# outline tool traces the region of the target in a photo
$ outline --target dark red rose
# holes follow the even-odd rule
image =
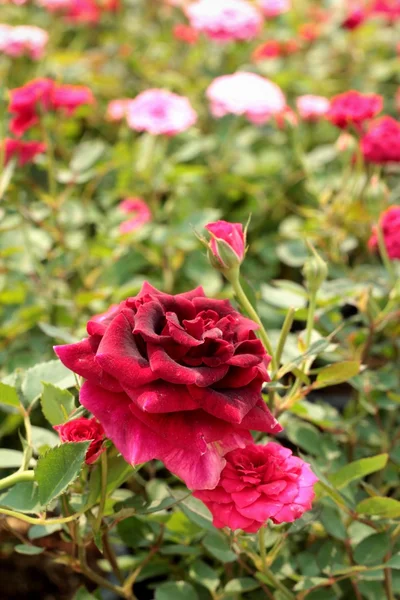
[[[254,332],[258,325],[237,312],[228,301],[206,298],[202,288],[174,296],[162,293],[145,282],[140,293],[88,322],[89,337],[75,344],[55,347],[55,351],[66,366],[87,379],[81,390],[81,402],[102,424],[106,433],[129,463],[139,464],[154,458],[160,459],[191,488],[210,489],[217,485],[220,473],[225,464],[224,453],[251,442],[250,429],[271,433],[280,431],[281,427],[268,410],[261,396],[261,386],[268,379],[267,368],[270,359]]]
[[[54,427],[54,429],[58,432],[62,442],[80,442],[92,440],[87,451],[85,461],[87,464],[91,464],[96,461],[96,460],[105,449],[103,442],[104,442],[104,431],[102,426],[94,418],[88,419],[82,417]]]

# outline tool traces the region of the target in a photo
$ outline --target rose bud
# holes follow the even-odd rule
[[[310,245],[313,255],[308,258],[305,262],[302,272],[305,279],[307,288],[311,294],[316,293],[326,279],[328,274],[328,267],[326,263],[318,254],[312,246]]]
[[[209,255],[209,259],[213,267],[223,271],[238,268],[243,261],[245,255],[246,239],[246,231],[243,231],[243,227],[241,223],[232,223],[225,221],[219,221],[210,223],[204,227],[211,233],[211,238],[208,245]]]
[[[105,437],[103,428],[101,424],[97,422],[95,418],[88,419],[83,417],[81,418],[75,419],[63,424],[54,426],[54,429],[58,432],[62,442],[80,442],[92,440],[90,444],[86,454],[85,461],[87,465],[94,463],[97,459],[105,450],[103,443]]]
[[[212,514],[214,526],[218,528],[228,527],[233,530],[240,529],[248,533],[255,533],[270,519],[276,524],[291,522],[301,517],[304,512],[311,509],[314,496],[313,487],[317,480],[309,465],[298,457],[293,456],[291,451],[273,442],[263,445],[250,444],[244,448],[233,450],[225,456],[226,465],[221,474],[220,481],[215,489],[195,491],[193,495],[203,501]]]

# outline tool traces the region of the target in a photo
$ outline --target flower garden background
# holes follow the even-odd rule
[[[161,600],[393,600],[400,595],[400,342],[400,60],[400,2],[393,0],[1,0],[0,13],[0,599],[27,598]]]

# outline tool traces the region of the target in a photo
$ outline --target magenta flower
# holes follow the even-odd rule
[[[198,0],[186,8],[186,13],[193,28],[204,33],[210,38],[219,42],[226,42],[236,40],[250,40],[257,36],[262,26],[262,18],[259,12],[251,3],[244,0]]]
[[[133,197],[131,198],[127,198],[120,203],[119,208],[124,214],[133,214],[136,215],[123,222],[120,226],[120,233],[125,234],[137,229],[152,219],[151,211],[145,202],[140,198]]]
[[[361,140],[361,147],[364,158],[366,162],[378,164],[395,163],[400,163],[400,122],[388,116],[385,116],[372,123],[367,131]]]
[[[391,260],[400,260],[400,206],[392,206],[385,210],[381,215],[379,220],[387,253]],[[376,251],[378,247],[377,229],[374,225],[368,244],[369,248]]]
[[[197,115],[187,98],[162,89],[150,89],[141,93],[129,104],[127,112],[127,121],[129,126],[136,131],[146,131],[153,135],[162,135],[173,136],[186,130],[194,124],[197,119]]]
[[[304,95],[296,98],[296,104],[297,110],[301,118],[305,121],[316,121],[320,119],[325,116],[328,112],[330,108],[330,101],[326,98],[321,96],[311,95]]]
[[[193,495],[203,501],[213,515],[213,523],[216,528],[228,527],[233,530],[240,529],[249,533],[255,533],[270,519],[277,524],[291,522],[301,517],[304,512],[311,509],[314,496],[313,486],[317,479],[306,462],[292,455],[292,451],[270,441],[266,446],[250,444],[243,449],[237,449],[225,455],[226,465],[221,473],[221,477],[217,487],[211,490],[195,491]]]
[[[336,126],[343,129],[353,126],[359,130],[365,122],[378,114],[382,110],[383,104],[383,100],[382,96],[375,94],[363,94],[353,89],[342,94],[337,95],[331,99],[331,105],[326,117]]]
[[[206,94],[211,106],[211,111],[214,117],[220,118],[228,114],[243,115],[252,123],[260,125],[268,121],[271,117],[282,113],[286,106],[285,96],[279,87],[269,80],[254,73],[237,72],[231,75],[226,75],[216,78],[208,88]]]
[[[63,424],[54,426],[54,429],[58,432],[62,442],[75,442],[92,441],[86,453],[85,463],[90,464],[94,463],[101,454],[105,451],[104,442],[104,431],[101,425],[94,418],[88,419],[83,417],[75,419]]]
[[[226,268],[230,266],[224,262],[224,259],[221,255],[221,250],[220,243],[226,244],[234,253],[233,259],[236,254],[237,266],[244,260],[246,242],[242,224],[240,223],[232,223],[225,221],[218,221],[213,223],[209,223],[205,227],[212,235],[209,245],[210,250],[222,267]]]
[[[46,152],[46,146],[44,143],[36,141],[24,141],[7,138],[0,145],[5,144],[5,164],[7,164],[12,158],[17,157],[19,166],[22,166],[32,161],[37,155]]]
[[[225,465],[224,454],[251,441],[250,429],[276,434],[281,428],[269,411],[261,395],[262,382],[268,381],[267,367],[270,359],[254,332],[258,325],[236,312],[229,302],[207,298],[201,287],[189,292],[173,296],[159,291],[145,282],[139,294],[111,307],[107,312],[89,321],[87,328],[89,337],[78,343],[56,347],[55,352],[66,366],[87,380],[81,389],[80,401],[102,424],[107,435],[130,464],[140,464],[155,458],[162,460],[168,469],[183,479],[189,488],[210,489],[217,485],[221,470]]]
[[[15,135],[20,136],[31,127],[37,124],[41,113],[44,112],[61,110],[70,116],[79,106],[86,104],[90,104],[94,102],[93,94],[90,89],[84,86],[61,85],[50,79],[42,78],[33,80],[21,87],[10,91],[10,97],[9,110],[13,116],[10,125],[10,129]]]

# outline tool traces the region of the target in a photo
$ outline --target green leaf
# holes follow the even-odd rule
[[[219,585],[220,581],[217,572],[208,565],[202,560],[196,560],[191,566],[189,570],[189,575],[191,579],[203,586],[207,588],[210,592],[215,592]]]
[[[220,561],[224,563],[232,562],[236,560],[236,554],[231,550],[227,539],[217,532],[212,532],[214,533],[209,533],[203,538],[202,543],[207,550],[211,554]]]
[[[41,511],[42,507],[39,502],[38,487],[35,482],[21,482],[14,486],[4,494],[0,496],[0,505],[6,508],[24,513],[37,513]]]
[[[365,538],[354,548],[353,552],[354,560],[361,565],[377,565],[381,564],[390,546],[390,535],[385,532],[373,534]]]
[[[74,343],[80,340],[73,336],[66,330],[49,324],[44,322],[39,322],[38,325],[41,330],[48,336],[52,338],[57,339],[66,343]]]
[[[5,469],[3,468],[8,468],[12,469],[20,467],[23,461],[23,453],[20,451],[8,449],[0,449],[0,468]]]
[[[29,529],[28,533],[28,537],[30,540],[41,539],[61,530],[62,530],[62,524],[51,524],[49,525],[34,525]]]
[[[88,591],[85,587],[81,586],[77,591],[74,596],[72,600],[98,600],[95,596],[88,592]]]
[[[212,516],[210,512],[207,508],[201,501],[191,496],[181,501],[180,508],[190,521],[197,525],[201,528],[213,532],[216,530],[212,524]],[[180,499],[180,497],[175,491],[174,496]]]
[[[286,434],[291,442],[311,455],[319,455],[323,453],[323,449],[321,445],[322,440],[321,435],[318,429],[312,425],[293,417],[286,425]]]
[[[238,578],[230,580],[225,587],[224,590],[227,593],[238,593],[251,591],[256,589],[260,587],[257,581],[249,577],[244,577],[242,578]]]
[[[286,374],[290,372],[295,367],[301,364],[305,359],[310,357],[321,353],[325,350],[331,345],[331,341],[327,339],[320,339],[310,345],[309,349],[304,353],[300,355],[289,363],[282,366],[277,375],[278,380]]]
[[[340,540],[345,540],[347,536],[346,528],[345,527],[340,516],[340,514],[337,508],[333,506],[324,506],[321,513],[319,518],[325,529],[331,536]]]
[[[15,551],[20,554],[29,555],[34,556],[32,555],[37,555],[42,554],[45,550],[45,548],[38,547],[31,545],[19,544],[14,547]]]
[[[123,457],[119,456],[117,457],[108,458],[107,481],[107,494],[108,496],[134,473],[134,468],[123,459]],[[101,466],[96,464],[91,472],[89,484],[89,496],[87,502],[87,508],[89,508],[97,503],[100,496],[101,488]]]
[[[359,373],[360,365],[360,361],[344,361],[323,367],[318,373],[316,381],[313,385],[313,389],[317,389],[346,382]]]
[[[87,450],[91,442],[80,442],[78,443],[65,443],[48,451],[44,456],[39,459],[35,474],[36,480],[39,486],[39,498],[42,505],[47,506],[51,500],[57,497],[75,480],[82,468]]]
[[[103,141],[99,140],[92,140],[90,141],[82,141],[75,149],[70,164],[70,169],[76,173],[81,173],[91,168],[100,157],[105,149],[105,145]]]
[[[155,595],[155,600],[198,600],[198,596],[196,591],[192,585],[184,581],[177,581],[175,582],[171,581],[162,584],[156,588]]]
[[[378,497],[371,497],[360,502],[356,507],[356,513],[385,518],[393,518],[400,517],[400,502],[392,498]]]
[[[76,385],[74,374],[68,369],[58,360],[55,360],[38,364],[26,371],[25,377],[22,383],[22,391],[27,402],[30,403],[41,395],[42,391],[42,383],[43,381],[57,385],[57,387],[64,389],[75,386]]]
[[[276,287],[265,283],[261,285],[261,295],[264,301],[271,305],[280,309],[284,309],[295,308],[295,309],[304,308],[307,304],[307,294],[304,288],[301,286],[292,282],[286,281],[276,281]]]
[[[41,400],[42,411],[46,419],[52,426],[61,424],[66,422],[69,416],[75,408],[75,400],[73,395],[66,390],[57,387],[52,384],[43,382],[43,392]]]
[[[388,454],[381,454],[373,457],[361,459],[350,463],[346,465],[339,470],[328,477],[329,481],[337,490],[347,486],[352,481],[365,477],[365,476],[382,469],[386,466],[388,458]]]
[[[41,427],[31,426],[32,444],[35,451],[39,453],[42,448],[45,448],[46,450],[59,444],[60,440],[58,435],[53,431]]]
[[[14,387],[1,382],[0,383],[0,404],[19,408],[20,402],[19,397],[17,391]]]
[[[389,567],[396,570],[400,569],[400,552],[391,557],[385,564],[386,567]]]

